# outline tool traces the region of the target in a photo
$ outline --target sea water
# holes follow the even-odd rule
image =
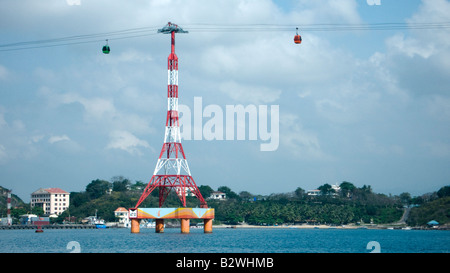
[[[235,229],[217,228],[210,234],[203,233],[203,229],[191,229],[190,234],[182,234],[178,228],[166,228],[164,233],[155,233],[154,229],[148,229],[142,228],[140,233],[132,234],[129,229],[121,228],[110,228],[106,229],[44,229],[44,233],[36,233],[32,229],[18,230],[0,230],[0,253],[67,253],[71,252],[92,253],[367,253],[371,252],[392,253],[448,253],[450,249],[450,231],[434,230],[387,230],[365,229],[278,229],[274,228],[258,229],[250,229],[241,228]]]

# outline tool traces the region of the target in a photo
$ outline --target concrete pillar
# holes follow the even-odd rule
[[[155,230],[156,233],[164,233],[164,219],[156,219]]]
[[[190,220],[188,219],[180,219],[181,221],[181,233],[189,233],[190,231]]]
[[[212,233],[212,219],[204,219],[204,233]]]
[[[131,219],[131,233],[140,233],[140,220],[138,219]]]

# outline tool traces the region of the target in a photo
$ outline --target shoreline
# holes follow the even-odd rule
[[[288,225],[264,226],[243,224],[233,225],[227,225],[224,224],[220,225],[214,225],[213,228],[236,228],[243,229],[241,228],[259,229],[351,229],[366,228],[362,226],[348,225],[337,226],[321,225],[310,225],[306,224],[302,225]]]
[[[263,226],[243,224],[233,225],[228,225],[223,224],[219,225],[213,225],[213,228],[221,228],[242,229],[246,229],[244,228],[251,229],[375,229],[379,230],[384,229],[407,230],[450,230],[446,227],[437,228],[417,227],[412,227],[401,225],[354,225],[354,224],[334,226],[326,225],[310,225],[306,224],[298,225],[289,225],[267,226]]]

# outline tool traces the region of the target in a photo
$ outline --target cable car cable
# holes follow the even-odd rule
[[[288,24],[212,24],[202,23],[182,25],[191,32],[265,32],[288,31],[292,31],[295,26],[302,26],[302,32],[325,31],[380,31],[393,30],[416,29],[446,29],[450,28],[450,22],[433,22],[429,23],[378,23],[356,24],[298,24],[294,25]],[[0,51],[10,51],[50,47],[62,46],[89,43],[97,43],[105,40],[104,37],[108,37],[109,40],[127,39],[148,36],[157,34],[158,27],[141,27],[139,28],[133,28],[115,31],[82,35],[77,35],[58,38],[0,44]],[[104,39],[95,39],[102,37]]]

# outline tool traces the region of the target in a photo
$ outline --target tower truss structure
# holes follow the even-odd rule
[[[157,187],[159,190],[159,207],[162,207],[164,202],[172,189],[175,189],[176,193],[184,207],[186,207],[186,194],[193,194],[199,199],[201,208],[207,208],[207,204],[192,177],[186,157],[181,143],[180,126],[178,111],[178,58],[175,52],[175,33],[188,33],[177,25],[169,22],[166,26],[158,30],[159,33],[167,34],[171,34],[171,52],[168,58],[168,106],[165,129],[164,142],[152,177],[142,194],[135,207],[136,209]]]
[[[11,210],[11,194],[12,190],[9,190],[7,193],[7,225],[12,225]]]

